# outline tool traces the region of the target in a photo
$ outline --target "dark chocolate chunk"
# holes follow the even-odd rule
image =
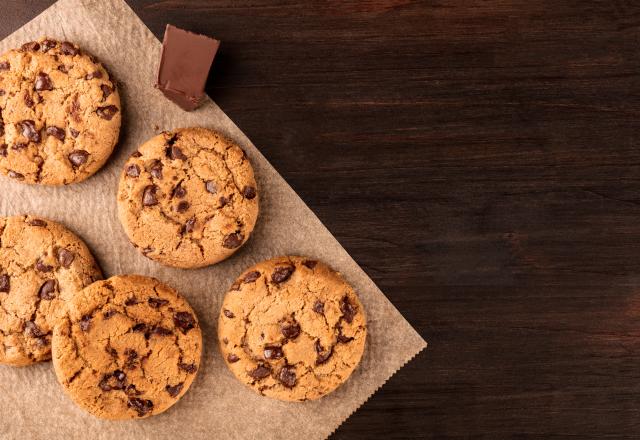
[[[112,94],[113,90],[112,88],[106,85],[103,84],[99,86],[103,94],[102,101],[106,100],[106,98]]]
[[[148,303],[151,307],[155,308],[159,308],[164,305],[165,305],[170,302],[168,300],[155,297],[152,297],[148,299]]]
[[[287,281],[291,276],[295,270],[295,266],[288,264],[289,265],[284,265],[276,267],[271,277],[271,282],[278,284]]]
[[[281,347],[275,346],[265,346],[264,349],[263,354],[265,358],[265,359],[272,360],[279,359],[283,357],[284,353]]]
[[[230,353],[227,357],[227,361],[230,363],[234,363],[238,361],[239,361],[240,358],[236,355],[232,353]]]
[[[246,199],[252,199],[256,197],[256,191],[254,187],[249,186],[245,186],[242,191],[243,195]]]
[[[261,275],[262,274],[258,271],[251,271],[245,275],[243,279],[243,283],[252,283],[256,281]]]
[[[178,365],[179,368],[188,373],[192,374],[196,372],[197,370],[197,366],[194,364],[188,364],[180,362]]]
[[[175,146],[170,146],[168,149],[168,156],[172,159],[186,160],[187,158],[184,154],[181,149]]]
[[[140,169],[137,165],[133,164],[130,165],[126,167],[126,174],[131,177],[139,177],[140,173]]]
[[[41,50],[44,52],[46,52],[53,48],[57,45],[56,41],[55,41],[48,39],[44,39],[46,40],[42,41],[42,45]]]
[[[186,193],[186,190],[179,184],[173,189],[172,193],[172,197],[178,198],[182,198],[185,197]]]
[[[132,306],[138,304],[138,302],[136,298],[134,297],[129,297],[125,302],[125,306]]]
[[[27,321],[25,324],[25,332],[27,336],[34,338],[40,338],[46,335],[44,334],[41,329],[32,321]]]
[[[73,150],[68,156],[68,158],[74,168],[77,168],[86,163],[89,157],[89,153],[87,151],[83,150]]]
[[[11,170],[8,171],[8,176],[15,179],[19,180],[23,180],[24,179],[24,175],[20,173]]]
[[[113,309],[110,309],[103,313],[103,318],[106,320],[110,319],[113,316],[117,313],[117,311]]]
[[[21,47],[22,51],[37,51],[40,49],[40,45],[38,42],[34,41],[26,43],[24,43]]]
[[[220,208],[224,207],[225,206],[229,203],[230,199],[229,199],[224,196],[223,196],[219,198]]]
[[[153,410],[153,403],[151,400],[138,398],[139,397],[128,397],[128,406],[134,409],[138,414],[138,416],[143,417],[148,413]]]
[[[331,347],[326,351],[325,352],[324,347],[321,345],[319,340],[316,340],[315,347],[317,353],[316,364],[317,365],[323,364],[324,363],[332,356],[333,352],[333,347]]]
[[[142,323],[137,323],[130,329],[134,332],[145,332],[147,328],[146,324]]]
[[[107,120],[111,120],[119,110],[116,106],[112,105],[108,105],[110,106],[98,107],[96,110],[96,114],[103,119]]]
[[[5,293],[10,291],[10,279],[9,275],[5,274],[4,274],[0,276],[0,292],[5,292]]]
[[[319,314],[324,314],[324,303],[318,300],[316,300],[312,308],[313,311]]]
[[[70,133],[73,136],[71,137],[77,138],[79,134],[79,131],[75,130],[75,129],[70,127],[69,129]]]
[[[25,90],[24,93],[23,98],[24,102],[27,107],[31,108],[34,106],[34,102],[32,97],[29,91]]]
[[[248,375],[253,378],[259,380],[267,377],[271,374],[271,370],[272,371],[270,366],[266,364],[262,364],[257,366],[254,370],[248,372]]]
[[[285,386],[289,388],[293,388],[297,383],[297,379],[294,366],[284,366],[280,371],[278,375],[278,380]]]
[[[125,389],[125,393],[129,396],[138,396],[142,394],[141,392],[137,390],[136,386],[133,384],[129,384]]]
[[[170,396],[174,398],[178,396],[178,395],[181,391],[183,387],[183,383],[179,383],[179,384],[173,386],[169,385],[167,385],[165,389]]]
[[[41,136],[39,130],[36,129],[35,122],[32,120],[24,120],[18,123],[19,127],[20,125],[21,134],[30,141],[37,143],[41,141]]]
[[[353,319],[357,312],[357,308],[355,305],[351,304],[347,295],[345,295],[340,302],[340,309],[342,313],[342,318],[348,323],[352,323]]]
[[[231,319],[235,317],[235,315],[231,311],[227,309],[223,309],[223,313],[227,318]]]
[[[69,268],[71,264],[74,260],[76,255],[72,252],[64,248],[60,248],[57,252],[57,257],[58,261],[63,267],[68,268]]]
[[[299,335],[301,330],[300,325],[296,322],[295,321],[292,323],[286,322],[281,324],[281,332],[285,338],[290,339],[294,339]]]
[[[164,36],[162,53],[158,75],[157,86],[167,98],[173,101],[185,110],[190,111],[198,107],[204,94],[204,88],[208,75],[209,70],[219,46],[220,42],[214,39],[205,36],[192,33],[175,27],[171,25],[167,25]]]
[[[7,61],[2,61],[4,62],[0,62],[0,70],[9,70],[10,68],[10,63]]]
[[[5,93],[6,93],[4,89],[0,89],[0,97],[5,95]]]
[[[143,206],[153,206],[159,203],[156,194],[158,187],[155,185],[149,185],[144,188],[142,202]]]
[[[35,265],[35,269],[40,272],[49,272],[53,270],[53,267],[44,263],[40,260],[38,260]]]
[[[58,65],[57,69],[62,72],[66,74],[68,74],[69,69],[68,68],[68,67],[62,64],[60,65]]]
[[[235,232],[237,233],[232,233],[225,236],[222,243],[223,247],[230,249],[233,249],[239,247],[242,243],[244,239],[244,235],[239,232]]]
[[[347,343],[352,341],[353,339],[354,341],[354,337],[348,337],[342,334],[342,330],[341,326],[337,326],[338,332],[337,338],[337,342],[342,343]]]
[[[182,332],[186,334],[190,330],[196,326],[196,322],[194,317],[191,313],[187,312],[178,312],[174,314],[173,320],[176,327],[180,328]]]
[[[318,262],[315,260],[305,260],[302,264],[310,269],[314,269]]]
[[[12,149],[16,151],[18,151],[26,149],[28,147],[28,143],[19,142],[12,146]]]
[[[130,370],[136,368],[138,361],[138,354],[136,350],[130,348],[126,348],[128,349],[125,349],[124,353],[126,357],[125,364],[124,363],[125,368]]]
[[[41,286],[38,293],[39,298],[46,300],[50,300],[56,297],[55,293],[57,285],[56,280],[46,280]]]
[[[90,330],[92,317],[89,315],[84,315],[79,322],[79,325],[82,331],[86,332]]]
[[[53,89],[53,84],[48,74],[41,72],[37,74],[35,83],[34,84],[34,89],[37,91],[47,91]]]
[[[158,160],[155,160],[151,165],[149,169],[150,174],[155,178],[161,180],[163,177],[162,171],[163,167],[162,163]]]
[[[66,134],[64,130],[58,127],[54,126],[48,126],[45,131],[47,135],[53,136],[54,137],[61,141],[65,141]]]
[[[174,334],[171,330],[161,326],[157,326],[152,329],[150,334],[154,335],[163,336],[168,336]]]
[[[98,79],[102,78],[103,76],[103,75],[102,71],[98,70],[95,71],[90,73],[86,75],[85,76],[85,80]]]
[[[63,54],[67,55],[74,56],[78,53],[78,49],[72,43],[68,42],[62,42],[61,45],[60,49]]]
[[[215,183],[216,182],[211,181],[207,181],[205,185],[206,191],[212,194],[216,194],[217,190]]]
[[[0,144],[0,156],[7,157],[8,152],[7,151],[7,146],[6,144],[2,144],[1,146]],[[0,132],[0,136],[2,135]]]
[[[188,209],[190,205],[189,204],[187,201],[180,201],[176,208],[177,212],[182,213],[186,212]]]
[[[28,222],[28,224],[31,226],[35,226],[42,227],[46,226],[46,222],[42,221],[44,220],[37,219],[33,219]]]
[[[70,114],[75,121],[77,122],[81,122],[80,112],[81,108],[80,107],[80,103],[78,99],[78,94],[75,94],[72,101],[70,105]]]

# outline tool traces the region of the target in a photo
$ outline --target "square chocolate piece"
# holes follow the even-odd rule
[[[160,65],[158,73],[157,86],[165,96],[185,110],[190,111],[196,109],[200,104],[205,92],[205,85],[211,65],[220,44],[218,40],[183,30],[172,25],[168,24],[165,31]]]

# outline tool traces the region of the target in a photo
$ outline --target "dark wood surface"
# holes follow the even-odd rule
[[[254,0],[196,1],[129,1],[133,8],[158,37],[167,22],[220,38],[224,42],[207,91],[258,147],[429,343],[430,347],[392,379],[335,433],[335,438],[437,438],[640,437],[640,55],[640,3],[630,0],[542,0],[332,1],[319,2]],[[0,34],[7,35],[52,2],[5,0],[0,5]]]

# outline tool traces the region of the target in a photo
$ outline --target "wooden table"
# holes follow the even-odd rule
[[[640,437],[640,111],[640,4],[631,0],[443,0],[419,2],[407,0],[332,0],[316,4],[300,1],[190,1],[130,1],[133,8],[158,37],[167,22],[218,37],[224,42],[207,91],[259,148],[427,341],[431,347],[393,378],[336,432],[335,438],[483,438],[576,436],[581,437]],[[5,37],[53,1],[4,0],[0,8],[0,34]]]

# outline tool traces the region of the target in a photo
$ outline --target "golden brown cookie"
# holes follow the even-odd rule
[[[35,42],[26,43],[19,49],[14,49],[0,56],[0,172],[19,181],[33,184],[60,185],[83,181],[103,166],[113,150],[118,138],[121,120],[119,93],[105,68],[91,56],[71,43],[42,39]]]
[[[50,220],[29,216],[0,218],[0,363],[21,366],[51,359],[51,336],[55,322],[63,316],[67,302],[79,291],[87,285],[101,278],[101,274],[90,252],[82,240],[61,225]]]
[[[173,289],[155,279],[136,275],[122,275],[94,283],[77,294],[69,304],[68,313],[55,328],[52,341],[53,363],[58,380],[74,402],[95,416],[107,419],[136,419],[158,414],[166,410],[181,398],[193,382],[200,363],[202,344],[201,330],[194,312],[186,300]]]
[[[218,133],[204,128],[184,128],[171,132],[164,132],[146,142],[127,161],[121,176],[118,193],[118,208],[120,220],[129,239],[144,255],[165,265],[183,268],[193,268],[211,265],[227,258],[248,240],[254,228],[258,213],[258,192],[252,168],[242,149]]]
[[[263,395],[281,400],[298,401],[317,399],[331,392],[348,379],[362,357],[367,332],[365,315],[362,305],[353,289],[339,274],[321,262],[300,257],[280,257],[259,263],[245,271],[234,283],[224,299],[218,322],[218,333],[221,351],[228,366],[238,379]]]

